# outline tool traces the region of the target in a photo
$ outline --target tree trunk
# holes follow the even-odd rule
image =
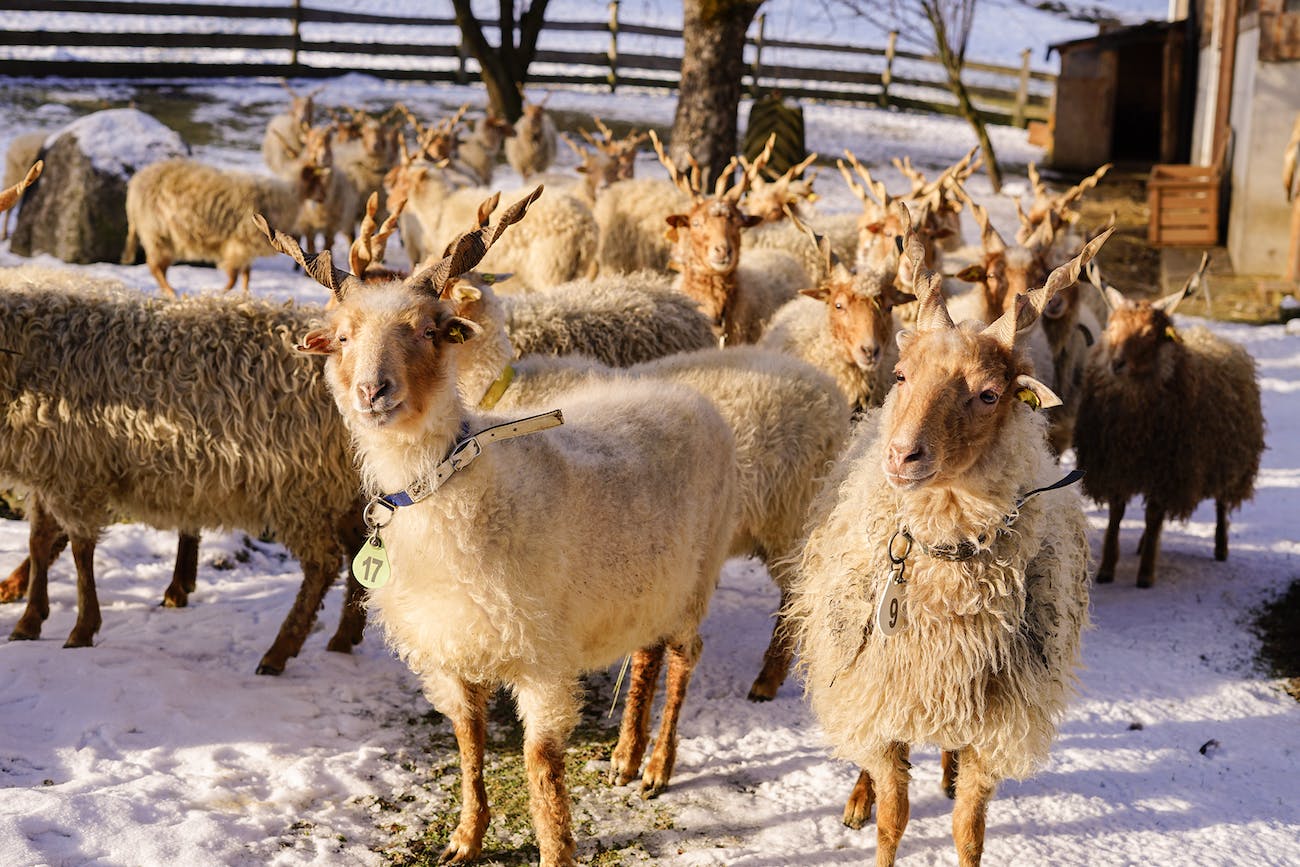
[[[742,76],[744,72],[744,45],[747,31],[762,0],[684,0],[684,50],[681,68],[679,95],[671,137],[671,156],[680,165],[685,165],[687,153],[693,156],[715,179],[737,150],[738,107],[742,92]]]
[[[518,19],[519,45],[515,45],[516,25],[512,0],[503,0],[500,6],[499,27],[499,46],[495,49],[487,42],[480,23],[472,10],[470,0],[452,0],[464,45],[480,65],[480,76],[487,90],[491,109],[511,122],[518,120],[523,110],[522,88],[526,81],[529,67],[535,56],[538,37],[544,25],[544,15],[548,0],[534,0]]]
[[[1002,182],[1001,172],[985,122],[973,104],[968,91],[960,76],[960,69],[955,72],[949,69],[949,79],[950,87],[958,101],[958,108],[961,116],[967,120],[975,131],[983,157],[993,193],[1000,193]]]

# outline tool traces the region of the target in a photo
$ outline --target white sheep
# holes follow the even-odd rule
[[[1096,251],[1105,235],[994,323],[954,325],[941,298],[939,274],[922,271],[920,243],[913,255],[918,301],[916,331],[902,333],[896,385],[879,413],[865,421],[814,508],[790,614],[797,627],[808,698],[836,753],[865,769],[844,814],[846,823],[859,826],[877,801],[877,865],[892,865],[908,818],[908,753],[911,745],[932,744],[958,755],[953,830],[959,864],[976,865],[982,856],[986,807],[1000,779],[1025,777],[1045,760],[1078,665],[1080,633],[1088,623],[1088,528],[1078,494],[1066,486],[1035,493],[1063,480],[1047,443],[1045,419],[1033,407],[1053,403],[1052,392],[1031,376],[1016,347],[1016,334]]]
[[[325,87],[319,87],[305,94],[298,94],[286,82],[281,81],[282,86],[287,90],[291,98],[289,112],[272,116],[263,139],[262,152],[266,165],[274,175],[282,177],[291,176],[295,171],[305,132],[312,124],[314,109],[314,99]]]
[[[24,179],[32,165],[36,162],[48,134],[44,132],[32,132],[16,136],[10,143],[6,155],[3,179],[0,185],[7,190],[17,187]],[[0,224],[0,240],[8,239],[11,213],[5,213]],[[0,210],[5,212],[12,207],[12,202]],[[21,189],[17,195],[21,196]]]
[[[259,673],[278,674],[303,645],[325,593],[342,567],[343,540],[359,546],[359,479],[349,455],[347,433],[334,409],[320,363],[294,352],[294,338],[319,322],[320,310],[209,294],[170,301],[133,292],[33,279],[0,292],[0,343],[15,354],[0,354],[0,388],[5,404],[0,434],[0,479],[38,492],[48,515],[68,533],[77,568],[79,611],[67,646],[89,646],[101,622],[93,575],[93,553],[99,533],[117,514],[161,528],[240,528],[257,535],[269,529],[301,563],[305,579],[292,608],[259,665]],[[16,638],[36,638],[47,613],[44,580],[33,568],[27,608],[14,630]],[[346,651],[360,639],[364,618],[355,606],[346,610],[330,649]],[[32,549],[33,563],[50,550]]]
[[[513,273],[515,286],[525,289],[543,289],[589,275],[594,267],[597,228],[589,206],[572,196],[561,193],[546,195],[532,211],[529,221],[519,226],[512,245],[493,249],[481,265],[485,270]],[[466,228],[477,224],[479,206],[491,193],[479,187],[460,188],[444,169],[423,161],[409,161],[389,175],[390,198],[404,199],[406,211],[402,221],[404,246],[411,249],[405,229],[409,220],[418,225],[416,252],[411,254],[415,263],[443,251]],[[502,201],[509,205],[528,193],[518,189],[504,195]]]
[[[691,207],[693,197],[671,181],[659,178],[636,178],[612,182],[596,199],[592,210],[599,232],[598,264],[601,273],[628,273],[645,269],[663,271],[668,269],[673,246],[666,238],[666,219]]]
[[[286,226],[296,226],[303,201],[323,199],[324,191],[313,168],[304,165],[301,177],[295,184],[264,176],[222,170],[190,160],[178,159],[155,162],[138,171],[128,183],[126,204],[128,229],[122,264],[134,264],[138,247],[143,247],[149,269],[166,295],[176,297],[176,291],[166,278],[166,270],[178,259],[213,262],[228,275],[224,291],[231,289],[241,274],[246,293],[253,259],[274,253],[251,219],[253,213],[265,213]]]
[[[491,184],[497,163],[501,154],[505,140],[516,135],[515,127],[504,119],[489,111],[475,122],[472,136],[458,145],[456,160],[472,173],[477,184],[486,186]]]
[[[481,327],[481,334],[460,349],[457,362],[459,391],[470,401],[501,410],[561,402],[564,393],[589,384],[624,377],[662,380],[693,388],[710,399],[734,432],[739,473],[739,518],[729,553],[733,556],[757,555],[765,562],[785,604],[801,530],[808,506],[827,468],[838,453],[848,432],[849,408],[829,378],[796,359],[755,347],[706,349],[667,356],[619,370],[577,355],[554,358],[518,352],[511,342],[504,305],[516,300],[496,297],[490,286],[470,277],[453,282],[444,294],[459,314]],[[762,701],[774,698],[788,671],[792,649],[779,614],[762,668],[749,693],[750,700]]]
[[[667,785],[676,756],[677,725],[687,684],[701,649],[698,627],[723,564],[734,518],[736,474],[730,429],[705,398],[659,383],[621,382],[568,395],[563,426],[494,445],[493,439],[504,431],[527,432],[540,417],[558,424],[559,412],[512,423],[465,409],[456,386],[457,349],[479,330],[437,297],[448,281],[472,267],[505,227],[522,217],[534,194],[506,212],[497,226],[464,234],[447,258],[404,281],[364,284],[345,271],[315,271],[340,300],[329,325],[304,337],[303,351],[323,354],[338,408],[353,433],[367,491],[373,495],[374,536],[362,555],[386,560],[390,576],[371,591],[367,602],[393,647],[421,678],[427,698],[454,722],[463,768],[461,817],[443,858],[464,861],[478,857],[489,818],[482,772],[488,694],[498,684],[511,688],[524,724],[524,754],[532,813],[543,867],[576,864],[564,764],[565,742],[579,716],[578,676],[633,653],[631,684],[610,774],[620,784],[636,777],[646,745],[653,685],[666,652],[669,685],[661,731],[642,779],[643,795],[656,795]]]
[[[913,301],[914,297],[895,288],[896,271],[854,274],[840,262],[827,239],[818,235],[815,247],[805,239],[805,245],[819,251],[827,277],[778,310],[758,344],[797,356],[833,378],[849,403],[858,412],[881,404],[893,382],[893,365],[897,360],[895,306]]]
[[[521,117],[514,122],[515,135],[505,140],[504,147],[508,163],[526,180],[549,169],[555,160],[557,147],[557,132],[553,121],[544,111],[545,100],[539,104],[525,104]]]
[[[317,232],[323,237],[323,249],[331,249],[337,235],[343,234],[350,245],[355,238],[356,228],[369,191],[363,192],[348,171],[338,164],[333,151],[335,128],[332,124],[309,128],[305,131],[300,159],[307,167],[302,170],[309,173],[320,191],[318,195],[305,197],[297,218],[297,229],[306,239],[306,252],[314,252]]]

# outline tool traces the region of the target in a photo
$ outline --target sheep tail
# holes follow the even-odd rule
[[[138,236],[135,225],[133,220],[128,216],[127,236],[124,249],[121,260],[121,265],[135,265],[138,253]]]

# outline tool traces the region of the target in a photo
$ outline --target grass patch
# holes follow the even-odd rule
[[[1295,628],[1300,619],[1300,577],[1296,577],[1282,595],[1262,608],[1255,622],[1256,631],[1261,640],[1260,659],[1274,677],[1283,678],[1283,689],[1296,700],[1300,702],[1300,629]]]

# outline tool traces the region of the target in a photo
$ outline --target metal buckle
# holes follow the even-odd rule
[[[363,519],[368,531],[372,532],[382,529],[388,525],[391,521],[396,512],[396,507],[389,503],[381,497],[375,497],[368,503],[363,512]],[[375,506],[381,506],[388,509],[388,518],[381,523],[373,517],[373,510]]]
[[[447,460],[452,466],[453,471],[459,471],[469,465],[482,453],[482,449],[476,437],[472,437],[457,445],[449,456]]]

